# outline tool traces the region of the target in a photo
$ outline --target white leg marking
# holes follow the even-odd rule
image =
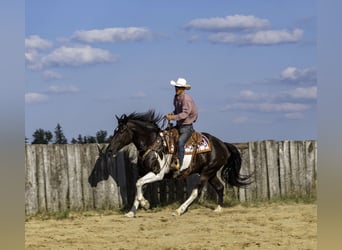
[[[157,174],[155,174],[151,172],[148,173],[144,176],[138,179],[136,183],[136,194],[134,203],[130,211],[126,214],[124,214],[128,217],[135,217],[136,212],[140,204],[143,208],[148,209],[150,205],[148,201],[144,198],[142,188],[145,184],[152,183],[163,179],[165,174],[169,171],[169,163],[171,159],[171,155],[165,155],[164,160],[161,160],[157,154],[157,156],[161,167],[161,171]]]
[[[129,218],[134,218],[135,217],[135,213],[132,211],[129,212],[124,215]]]
[[[219,204],[216,209],[213,211],[219,213],[223,211],[223,209]]]
[[[192,192],[189,198],[174,212],[173,213],[172,215],[176,216],[178,215],[182,215],[193,201],[198,197],[198,190],[196,187]]]

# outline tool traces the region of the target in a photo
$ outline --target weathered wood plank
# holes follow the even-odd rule
[[[83,201],[82,188],[82,175],[80,161],[76,159],[78,157],[79,160],[79,151],[75,149],[79,148],[79,145],[71,144],[73,145],[67,145],[67,151],[68,175],[69,197],[68,197],[70,205],[70,209],[73,210],[82,210],[83,208],[83,204],[82,199]]]
[[[271,140],[267,140],[269,141],[265,141],[266,155],[267,170],[268,182],[269,197],[272,198],[280,196],[279,176],[278,159],[278,145],[275,141]]]
[[[83,204],[83,208],[87,210],[88,209],[98,208],[95,205],[95,188],[93,189],[90,185],[88,181],[88,179],[94,166],[94,165],[89,164],[89,162],[87,156],[90,152],[89,147],[89,145],[78,145],[75,149],[75,163],[81,170],[81,184],[82,188]]]
[[[44,172],[44,178],[46,202],[46,208],[48,212],[52,212],[53,211],[52,209],[53,205],[52,203],[51,186],[50,182],[51,178],[51,172],[50,174],[51,164],[51,158],[52,158],[50,150],[51,149],[50,145],[48,145],[44,148],[43,152]]]
[[[305,185],[306,179],[306,161],[305,148],[304,141],[299,141],[297,142],[298,156],[298,171],[299,177],[298,175],[299,181],[299,195],[305,195],[306,193],[306,189]]]
[[[126,175],[124,170],[124,166],[125,165],[121,166],[116,163],[118,162],[113,159],[113,161],[111,160],[107,162],[107,168],[111,168],[113,174],[109,176],[107,181],[106,182],[106,190],[107,195],[106,197],[108,201],[107,206],[110,209],[122,207],[123,202],[121,200],[126,199],[127,193],[128,192],[123,192],[127,189],[122,184],[121,186],[121,182],[126,179]],[[120,152],[117,158],[121,158],[121,161],[125,162],[125,156],[123,152],[122,153]]]
[[[39,212],[45,212],[47,211],[46,198],[45,186],[44,169],[44,151],[46,151],[46,147],[43,145],[36,145],[36,150],[37,170],[37,180],[38,196],[38,200]]]
[[[287,176],[287,174],[289,171],[289,164],[286,164],[290,161],[288,161],[289,157],[289,152],[287,148],[288,143],[286,142],[288,141],[281,141],[283,142],[279,142],[279,174],[280,180],[279,178],[280,188],[280,195],[283,197],[285,197],[288,192],[288,181],[286,180]]]
[[[37,213],[39,209],[38,208],[38,202],[36,174],[36,147],[32,146],[25,146],[25,161],[26,165],[25,167],[26,171],[25,180],[25,212],[29,215]]]
[[[255,142],[255,151],[253,152],[255,159],[255,167],[256,179],[257,179],[256,183],[257,189],[257,197],[260,199],[267,199],[269,198],[268,189],[267,170],[266,153],[265,144],[264,140],[259,142]]]
[[[252,174],[251,179],[252,183],[249,185],[248,190],[251,200],[256,200],[258,196],[257,189],[257,175],[255,165],[256,167],[256,152],[255,154],[256,149],[255,148],[256,144],[252,142],[249,142],[248,145],[249,166],[249,169],[251,176]]]
[[[297,141],[290,141],[290,153],[291,173],[291,178],[292,190],[291,194],[296,195],[300,193],[300,187],[299,170],[300,172],[299,165],[298,149],[298,145]]]
[[[84,174],[82,182],[83,182],[83,186],[86,190],[87,189],[91,188],[88,182],[88,178],[90,174],[90,170],[89,172],[88,169],[92,169],[96,163],[92,163],[92,159],[91,155],[93,151],[91,147],[91,143],[86,145],[82,145],[81,156],[82,168],[87,170],[83,172]],[[100,181],[97,185],[97,186],[93,188],[94,202],[94,207],[97,209],[106,209],[107,205],[106,194],[107,196],[107,181]]]
[[[305,141],[305,146],[306,166],[305,183],[305,187],[306,195],[307,195],[311,196],[314,192],[315,194],[315,178],[314,174],[315,170],[315,142],[313,141]]]
[[[249,165],[249,156],[248,147],[243,147],[243,148],[239,150],[241,155],[242,164],[241,165],[240,174],[243,175],[248,175],[250,174]],[[242,202],[248,202],[251,198],[251,194],[248,189],[243,188],[239,188],[239,201]]]
[[[317,158],[317,148],[318,144],[317,146],[318,142],[316,141],[314,141],[314,160],[315,158],[314,165],[314,191],[316,194],[317,186],[317,169],[318,165]]]
[[[58,188],[58,198],[59,202],[58,205],[59,207],[59,211],[64,211],[70,208],[68,198],[68,192],[69,188],[68,183],[68,175],[67,170],[68,172],[67,153],[67,148],[66,144],[62,144],[64,145],[55,145],[55,151],[58,158],[56,159],[58,164],[57,165]]]

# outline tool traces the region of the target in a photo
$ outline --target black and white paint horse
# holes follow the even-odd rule
[[[135,145],[139,153],[138,168],[142,168],[139,172],[139,178],[136,183],[136,193],[134,202],[130,211],[125,216],[134,218],[139,205],[145,208],[149,208],[149,202],[144,198],[142,187],[146,184],[159,181],[165,178],[175,178],[174,171],[171,165],[172,155],[167,152],[161,130],[158,124],[164,117],[157,115],[151,110],[145,113],[134,113],[117,117],[118,125],[114,132],[113,137],[105,152],[114,155],[125,146],[131,143]],[[209,182],[217,192],[218,198],[218,205],[215,211],[222,211],[223,202],[224,186],[217,176],[217,172],[222,168],[221,172],[221,176],[224,181],[230,185],[238,187],[243,187],[248,185],[250,176],[240,176],[241,158],[239,151],[234,145],[223,142],[217,138],[207,133],[202,133],[209,139],[211,146],[211,152],[197,154],[194,158],[189,168],[190,174],[199,173],[199,181],[192,191],[190,196],[172,215],[180,215],[184,213],[192,202],[199,196],[205,184]]]

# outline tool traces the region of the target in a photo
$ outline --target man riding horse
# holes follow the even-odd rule
[[[177,128],[179,134],[178,143],[178,157],[175,161],[174,166],[178,172],[182,167],[184,158],[185,150],[184,148],[185,144],[191,136],[194,130],[193,127],[193,123],[197,121],[198,115],[198,110],[196,105],[192,98],[187,94],[186,95],[185,90],[191,90],[191,85],[187,84],[186,79],[179,77],[177,81],[171,81],[170,84],[175,87],[175,94],[173,102],[174,106],[174,111],[166,115],[165,118],[170,121],[171,120],[175,120],[177,123],[176,129]]]

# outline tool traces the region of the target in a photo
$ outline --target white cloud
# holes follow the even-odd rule
[[[25,54],[25,58],[28,63],[32,63],[38,58],[38,54],[36,50],[32,50],[30,51],[26,51]]]
[[[270,26],[270,22],[266,19],[257,18],[257,17],[249,15],[248,16],[244,15],[235,15],[231,16],[221,17],[205,18],[195,19],[190,21],[185,27],[191,29],[195,29],[211,31],[226,30],[245,30],[266,28]]]
[[[304,117],[303,113],[297,112],[293,112],[295,113],[286,113],[285,116],[286,118],[295,120],[299,119],[303,119]]]
[[[308,110],[310,106],[306,104],[296,103],[284,102],[286,103],[248,103],[240,102],[238,103],[230,104],[225,107],[225,110],[245,110],[249,111],[270,112],[296,112]]]
[[[272,45],[286,43],[296,43],[301,41],[304,33],[302,29],[296,28],[291,31],[283,29],[275,30],[277,29],[271,29],[271,23],[269,20],[260,18],[250,15],[231,15],[233,16],[219,17],[205,18],[193,19],[184,26],[188,29],[208,31],[214,33],[208,36],[208,40],[214,43],[222,43],[242,45]]]
[[[304,101],[315,100],[317,99],[317,88],[316,86],[312,86],[310,87],[300,87],[288,90],[278,93],[258,93],[251,90],[244,90],[240,91],[240,93],[238,97],[238,100],[242,103],[250,103],[265,102],[266,99],[269,102],[276,102],[296,100]]]
[[[41,57],[41,55],[36,51],[38,50],[27,50],[25,53],[25,59],[27,67],[32,70],[38,70],[42,68],[41,61],[40,63]]]
[[[97,48],[93,48],[89,46],[77,47],[69,47],[63,46],[56,49],[46,56],[42,57],[42,65],[45,66],[80,66],[92,64],[105,63],[110,63],[116,61],[116,56],[110,53],[109,51]]]
[[[317,99],[317,87],[315,86],[311,86],[313,87],[301,88],[303,87],[293,89],[288,91],[289,96],[295,99]]]
[[[51,85],[50,87],[49,85],[48,91],[49,93],[58,94],[71,93],[75,93],[79,92],[79,89],[76,87],[72,85],[68,86],[61,86],[55,85]]]
[[[111,28],[101,29],[85,30],[77,31],[73,34],[72,38],[76,40],[89,43],[98,42],[112,42],[133,41],[137,41],[149,39],[153,37],[151,31],[146,28],[140,27],[130,27],[126,28]]]
[[[240,124],[244,124],[248,122],[249,120],[249,118],[245,116],[239,116],[241,117],[237,117],[233,119],[233,123]]]
[[[298,83],[299,82],[308,82],[313,83],[311,82],[316,82],[317,77],[317,73],[315,69],[311,68],[298,69],[298,68],[291,66],[286,68],[281,72],[280,77],[280,79],[281,81]]]
[[[248,117],[246,116],[240,116],[233,119],[232,122],[239,125],[248,124],[271,124],[272,122],[272,120],[261,118],[263,117],[256,118],[258,119]]]
[[[50,70],[47,70],[42,73],[42,74],[45,79],[49,80],[58,79],[62,79],[63,77],[62,75],[54,71]]]
[[[25,103],[29,104],[36,103],[46,102],[48,100],[48,96],[44,94],[36,93],[30,92],[32,93],[26,93],[25,96]]]
[[[130,97],[133,98],[142,98],[146,97],[146,94],[143,92],[141,91],[139,91],[135,93]]]
[[[251,90],[242,90],[244,91],[240,91],[239,99],[243,101],[253,102],[256,101],[264,100],[266,98],[270,98],[267,94],[263,94],[257,93]]]
[[[44,39],[43,39],[37,35],[31,35],[31,36],[25,39],[25,46],[27,50],[28,50],[47,49],[51,47],[52,47],[53,43],[48,40]]]
[[[296,29],[291,32],[286,30],[275,30],[259,31],[255,33],[247,35],[246,38],[247,38],[247,42],[246,43],[254,44],[267,45],[273,44],[286,43],[299,42],[301,39],[303,35],[303,30],[299,29]]]
[[[281,77],[282,79],[286,79],[295,80],[298,76],[298,70],[294,67],[288,67],[281,72]]]
[[[231,33],[221,32],[210,35],[208,39],[212,42],[217,43],[230,43],[242,45],[271,45],[285,43],[290,43],[299,42],[302,38],[304,32],[300,29],[296,29],[291,32],[286,30],[266,30],[249,33],[245,34],[235,33]]]

